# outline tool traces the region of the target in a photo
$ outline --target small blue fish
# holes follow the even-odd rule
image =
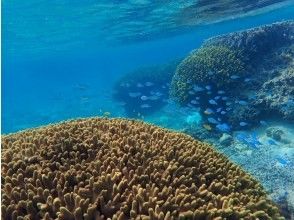
[[[262,143],[258,140],[254,140],[254,143],[257,145],[262,145]]]
[[[227,107],[228,106],[232,105],[232,102],[226,102]]]
[[[262,120],[260,120],[260,124],[264,126],[267,126],[268,124],[266,121]]]
[[[160,92],[156,92],[155,95],[157,96],[161,96],[164,95]]]
[[[246,141],[246,135],[244,134],[238,134],[237,133],[236,138],[238,141],[242,142]]]
[[[147,87],[152,86],[155,84],[151,82],[147,82],[146,81],[145,86],[149,86]]]
[[[219,109],[218,107],[216,111],[219,112],[223,109],[220,107]]]
[[[228,100],[228,97],[224,96],[225,97],[222,97],[223,102],[224,101]]]
[[[208,91],[207,94],[210,95],[213,93],[210,91]]]
[[[208,75],[210,75],[210,76],[215,74],[211,71],[208,71]]]
[[[229,111],[233,109],[229,107],[228,107],[227,106],[226,111]]]
[[[246,140],[246,136],[242,134],[238,134],[236,137],[237,140],[242,143],[248,145],[248,141]]]
[[[194,108],[193,109],[196,107],[189,103],[186,105],[190,108]]]
[[[219,112],[223,115],[225,115],[227,113],[224,111]]]
[[[220,89],[217,93],[221,95],[226,93],[224,92],[226,91],[221,90]]]
[[[251,136],[253,140],[258,140],[258,136],[256,132],[252,132]]]
[[[128,103],[123,102],[119,102],[118,105],[123,106],[124,106]]]
[[[139,106],[142,108],[150,108],[152,106],[148,104],[143,104]]]
[[[250,137],[250,135],[246,133],[239,133],[239,135],[238,133],[239,137],[244,137],[242,138],[249,139]]]
[[[138,84],[136,86],[139,88],[141,88],[145,86],[140,83],[136,83]]]
[[[241,77],[237,75],[233,75],[229,77],[234,80],[235,80],[240,78]]]
[[[249,100],[253,100],[257,99],[257,95],[255,94],[252,94],[248,95],[248,97]]]
[[[209,123],[215,124],[219,124],[219,122],[215,119],[210,117],[207,119]]]
[[[199,104],[199,102],[195,100],[193,100],[192,99],[191,104],[196,104],[194,105]]]
[[[123,87],[128,87],[126,88],[130,87],[130,83],[121,83],[120,86]]]
[[[278,145],[274,140],[270,139],[266,142],[268,142],[268,144],[273,145]]]
[[[194,91],[190,91],[188,92],[190,95],[194,95],[196,93]]]
[[[195,97],[196,100],[200,100],[200,97]]]
[[[194,84],[193,89],[195,92],[201,92],[205,90],[201,87],[196,85],[195,85]]]
[[[236,137],[237,140],[244,144],[245,144],[250,147],[254,149],[258,149],[257,143],[251,140],[250,137],[249,137],[242,133],[243,134],[238,134]]]
[[[249,124],[245,122],[240,122],[239,125],[243,127]]]
[[[258,149],[258,146],[253,142],[251,142],[247,141],[247,145],[252,148],[257,149]]]
[[[208,115],[210,114],[213,114],[214,112],[212,109],[208,108],[203,112]]]
[[[258,139],[257,133],[255,132],[252,133],[250,138],[252,143],[256,145],[262,145],[262,144]]]
[[[245,77],[244,82],[248,82],[252,80],[250,78],[246,78]]]
[[[159,97],[155,95],[153,95],[148,98],[153,101],[160,99],[159,98]]]
[[[141,95],[141,100],[144,101],[148,100],[148,97],[144,95],[142,97]]]
[[[211,86],[209,85],[208,85],[204,87],[208,90],[211,90]]]
[[[294,107],[294,100],[290,99],[286,102],[288,103],[286,104],[288,108],[293,107]]]
[[[217,105],[217,102],[215,100],[211,99],[209,100],[209,104],[213,105]]]
[[[280,156],[276,157],[276,159],[281,165],[285,166],[289,164],[289,161],[285,159],[282,157],[278,157]]]
[[[243,101],[245,100],[241,100],[237,102],[239,103],[239,104],[244,106],[249,104],[247,103],[249,102]]]
[[[216,128],[221,131],[224,132],[230,132],[231,129],[229,125],[225,123],[220,124],[216,125]]]
[[[141,93],[139,92],[130,92],[128,93],[130,97],[135,98],[141,95]]]
[[[219,100],[221,97],[222,96],[218,96],[214,97],[215,100]]]

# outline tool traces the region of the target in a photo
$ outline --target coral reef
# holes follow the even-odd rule
[[[251,65],[255,64],[259,65],[262,61],[263,57],[267,55],[273,51],[286,46],[293,44],[294,38],[294,27],[293,29],[294,21],[284,21],[258,27],[246,30],[223,35],[211,38],[204,43],[205,46],[220,45],[222,46],[225,45],[233,49],[241,50],[247,58]]]
[[[210,39],[205,42],[202,47],[194,51],[180,63],[173,78],[170,93],[173,98],[181,104],[200,108],[204,119],[204,123],[210,123],[215,129],[219,123],[233,129],[246,129],[258,125],[260,120],[264,118],[276,118],[294,121],[294,21],[285,21],[216,37]]]
[[[186,135],[169,131],[137,121],[118,119],[93,118],[75,120],[8,135],[2,137],[2,208],[2,219],[98,219],[203,219],[283,219],[279,213],[278,209],[267,197],[260,184],[238,167],[208,145],[198,141]]]
[[[166,104],[166,100],[169,95],[169,88],[171,79],[179,62],[180,61],[173,61],[163,65],[144,67],[138,69],[125,75],[117,81],[114,87],[114,91],[115,91],[113,95],[114,99],[122,103],[126,113],[130,117],[135,117],[139,115],[147,115],[156,111],[162,107]]]
[[[242,55],[241,51],[233,50],[225,46],[218,45],[216,46],[212,46],[202,47],[199,49],[191,52],[191,54],[180,63],[174,76],[171,87],[171,95],[177,99],[180,103],[184,103],[188,101],[188,96],[189,90],[193,89],[193,84],[202,85],[211,84],[217,87],[228,86],[234,86],[235,80],[230,78],[232,75],[237,73],[242,75],[244,74],[245,66]]]
[[[258,93],[257,100],[254,104],[259,106],[262,105],[264,109],[270,109],[271,113],[279,116],[285,119],[290,121],[294,121],[294,61],[293,64],[288,67],[275,77],[267,81],[262,85],[262,89]]]

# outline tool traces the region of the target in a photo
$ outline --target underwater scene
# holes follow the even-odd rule
[[[29,0],[25,1],[3,0],[2,4],[1,161],[1,219],[12,219],[109,220],[171,220],[182,219],[209,220],[294,219],[294,2],[285,0],[189,0],[183,1],[119,0],[105,1]]]

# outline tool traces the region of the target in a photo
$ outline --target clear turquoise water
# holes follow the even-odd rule
[[[211,10],[201,15],[198,22],[184,9],[192,5],[193,1],[169,1],[170,3],[163,1],[134,0],[130,1],[117,0],[113,1],[66,1],[26,0],[28,1],[3,0],[2,5],[2,96],[1,134],[5,134],[78,117],[100,116],[109,111],[112,117],[126,117],[123,107],[112,98],[114,83],[123,75],[140,67],[164,63],[185,57],[190,51],[200,46],[204,40],[217,35],[254,27],[279,21],[294,19],[294,5],[291,1],[277,6],[262,8],[258,11],[250,11],[250,7],[262,1],[236,1],[243,4],[244,8],[233,6],[226,9],[224,13],[217,11],[212,15]],[[264,144],[262,149],[255,150],[239,145],[232,148],[223,148],[216,145],[216,148],[256,177],[276,201],[287,192],[287,201],[294,203],[294,175],[293,171],[294,163],[294,148],[281,145],[277,147]],[[186,109],[171,108],[163,109],[150,116],[144,118],[144,120],[159,125],[181,131],[187,124],[197,124],[200,119],[199,114]],[[272,126],[281,126],[288,131],[287,137],[294,138],[294,125],[278,122],[272,122]],[[259,140],[266,144],[267,138],[264,134],[264,130],[258,128],[252,131],[259,135]],[[282,166],[277,158],[286,158],[290,165]],[[264,0],[265,5],[280,1]]]
[[[95,8],[91,8],[93,2],[88,1],[84,3],[63,1],[29,1],[20,3],[15,1],[3,1],[3,9],[2,70],[2,133],[8,133],[76,117],[96,116],[106,111],[111,112],[113,116],[124,116],[123,110],[111,98],[113,82],[123,74],[136,68],[142,66],[164,63],[174,59],[183,57],[193,49],[197,48],[205,39],[216,35],[244,29],[283,20],[293,19],[294,4],[253,15],[247,16],[207,25],[193,25],[183,28],[179,24],[178,31],[173,30],[169,32],[160,26],[150,26],[143,29],[154,34],[147,39],[132,42],[140,32],[127,28],[131,20],[122,21],[118,18],[115,28],[128,33],[129,39],[123,40],[105,27],[113,24],[115,16],[109,15],[111,19],[107,19],[108,14],[99,14]],[[79,85],[84,85],[88,88],[84,90],[79,89]]]

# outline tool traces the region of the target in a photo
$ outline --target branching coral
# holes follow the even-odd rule
[[[185,103],[188,97],[188,92],[192,87],[193,84],[201,85],[202,84],[212,83],[218,87],[227,86],[231,83],[235,81],[231,79],[231,75],[235,75],[242,76],[245,72],[245,59],[242,55],[241,51],[230,49],[229,47],[217,45],[218,46],[206,46],[194,51],[185,59],[180,63],[178,67],[175,75],[173,78],[171,88],[171,95],[177,99],[181,103]]]
[[[113,219],[240,219],[282,219],[277,209],[267,198],[260,184],[209,146],[183,134],[172,132],[140,122],[120,119],[93,118],[76,120],[8,135],[2,138],[2,219]]]

